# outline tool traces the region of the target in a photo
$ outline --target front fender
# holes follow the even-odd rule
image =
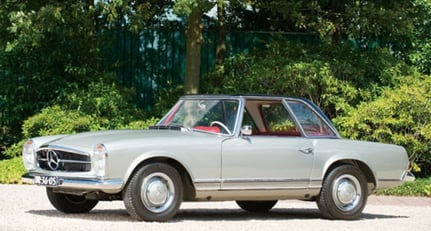
[[[174,154],[170,152],[162,151],[152,151],[150,152],[144,153],[136,158],[132,161],[124,175],[123,180],[124,183],[123,188],[124,188],[128,181],[136,170],[140,168],[141,165],[147,162],[158,161],[174,161],[181,165],[187,172],[187,174],[192,178],[190,179],[194,179],[192,172],[188,166]]]

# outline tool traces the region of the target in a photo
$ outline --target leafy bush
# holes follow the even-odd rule
[[[39,113],[31,117],[24,121],[22,126],[24,139],[10,146],[4,151],[4,155],[9,158],[12,158],[20,155],[25,140],[31,137],[59,134],[70,134],[102,128],[98,122],[90,116],[76,111],[66,110],[57,105],[45,108]]]
[[[122,128],[126,129],[146,129],[151,126],[155,125],[159,120],[160,119],[156,118],[153,117],[147,120],[143,120],[133,121],[128,124]]]
[[[22,160],[20,157],[16,157],[16,158],[5,160],[0,161],[0,184],[12,184],[21,183],[21,177],[26,171],[23,164]]]
[[[67,134],[93,130],[101,127],[92,117],[84,114],[78,111],[64,110],[58,105],[54,106],[45,108],[39,113],[31,117],[24,121],[23,126],[23,136],[26,138],[38,136],[52,135],[57,134]]]
[[[158,93],[156,97],[157,98],[155,106],[152,111],[153,116],[157,116],[160,117],[166,114],[171,107],[175,104],[182,95],[184,95],[184,86],[182,85],[176,85],[171,82],[168,82],[166,87],[160,90]]]
[[[133,120],[145,118],[145,113],[137,108],[133,102],[134,90],[117,86],[113,81],[109,81],[110,76],[106,76],[106,79],[90,83],[87,88],[82,89],[78,88],[67,92],[60,96],[57,102],[64,109],[79,112],[92,118],[94,124],[91,129],[109,129],[121,127]]]
[[[406,147],[412,161],[417,164],[415,171],[420,172],[417,176],[426,176],[431,174],[431,76],[410,76],[400,80],[400,84],[395,88],[388,88],[384,90],[382,96],[371,102],[366,102],[362,103],[356,108],[352,110],[345,116],[334,119],[334,122],[339,129],[342,135],[354,139],[359,139],[397,144]]]
[[[156,123],[156,119],[152,118],[147,121],[144,120],[145,113],[135,107],[130,96],[132,92],[118,88],[115,84],[99,81],[100,82],[90,83],[87,89],[77,89],[69,94],[65,93],[57,100],[57,105],[47,107],[43,109],[37,114],[24,121],[22,128],[23,139],[40,136],[59,134],[70,134],[93,130],[99,130],[129,128],[145,128]],[[5,150],[4,155],[9,158],[12,158],[20,155],[23,141],[19,141]]]
[[[239,94],[255,93],[262,94],[289,95],[303,97],[310,99],[323,109],[331,117],[335,117],[347,111],[362,100],[370,100],[379,95],[382,86],[393,85],[397,77],[412,72],[407,66],[392,56],[388,50],[377,48],[368,52],[348,46],[333,46],[325,44],[319,45],[310,45],[276,40],[269,44],[265,52],[245,54],[240,54],[226,60],[224,64],[202,81],[203,85],[203,92],[208,93]]]

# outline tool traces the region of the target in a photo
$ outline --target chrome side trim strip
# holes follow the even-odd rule
[[[225,191],[248,190],[259,190],[268,189],[275,190],[298,189],[321,189],[322,179],[310,179],[306,178],[290,179],[281,179],[283,178],[275,179],[241,179],[229,179],[225,180],[217,179],[203,179],[195,180],[194,184],[197,191],[208,191],[221,190]]]
[[[233,179],[223,180],[222,183],[287,183],[292,182],[299,183],[303,182],[304,183],[308,183],[310,179],[306,178],[290,179],[285,178],[287,179],[278,178],[276,179],[265,179],[261,178],[263,179]]]

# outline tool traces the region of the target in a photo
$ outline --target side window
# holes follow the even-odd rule
[[[280,103],[272,103],[270,104],[264,104],[260,105],[261,114],[264,121],[267,133],[275,135],[295,136],[299,136],[301,135],[289,113],[284,106]]]
[[[288,103],[293,112],[298,120],[307,136],[336,136],[330,127],[311,109],[306,105],[300,102],[293,102],[293,101]]]

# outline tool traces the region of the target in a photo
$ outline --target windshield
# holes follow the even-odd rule
[[[239,100],[202,99],[187,99],[179,102],[158,124],[160,126],[179,126],[195,130],[217,133],[228,134],[232,134],[234,130],[238,111]]]

